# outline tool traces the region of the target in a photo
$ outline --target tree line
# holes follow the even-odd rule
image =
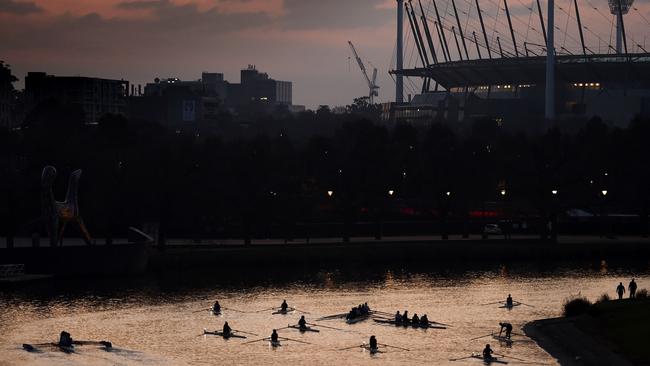
[[[21,130],[0,130],[0,200],[1,236],[24,235],[43,231],[40,222],[40,174],[45,165],[54,165],[59,174],[55,187],[56,199],[64,199],[69,172],[83,168],[80,190],[82,216],[94,236],[123,236],[126,227],[156,221],[166,236],[205,238],[228,237],[241,238],[300,235],[296,227],[306,223],[341,223],[344,236],[349,236],[355,223],[418,220],[436,222],[437,231],[470,230],[464,225],[446,228],[445,222],[467,223],[493,205],[501,218],[537,217],[541,223],[555,219],[567,209],[575,208],[594,213],[610,212],[635,214],[646,228],[650,198],[650,119],[636,118],[628,128],[612,128],[596,117],[590,120],[576,133],[564,133],[560,127],[535,136],[505,130],[495,121],[487,118],[471,121],[461,129],[438,120],[423,125],[378,123],[376,110],[350,108],[347,114],[334,114],[326,108],[295,115],[285,113],[265,115],[242,127],[228,118],[222,122],[230,133],[184,134],[152,122],[130,120],[120,115],[107,115],[95,126],[84,125],[80,111],[57,103],[39,107],[28,116]]]

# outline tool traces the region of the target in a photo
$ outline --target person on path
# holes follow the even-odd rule
[[[617,295],[618,293],[618,298],[619,300],[623,299],[623,296],[625,292],[625,288],[621,281],[616,289]]]
[[[629,284],[628,287],[629,294],[629,298],[632,299],[636,298],[636,295],[637,285],[634,279],[634,277]]]

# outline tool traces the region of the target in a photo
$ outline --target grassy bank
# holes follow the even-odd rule
[[[645,299],[627,300],[616,300],[600,302],[591,306],[588,312],[594,320],[596,327],[604,338],[616,348],[615,351],[622,354],[628,359],[632,361],[636,364],[650,365],[650,347],[648,347],[648,341],[650,338],[650,300]],[[583,329],[578,322],[578,327],[585,331],[590,331],[587,329]]]

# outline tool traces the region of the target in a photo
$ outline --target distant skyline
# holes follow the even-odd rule
[[[110,0],[0,0],[0,59],[11,65],[13,72],[21,81],[16,85],[21,88],[27,71],[42,71],[57,75],[79,75],[130,80],[133,84],[144,84],[157,78],[177,77],[186,80],[199,79],[202,71],[223,72],[228,81],[239,82],[239,70],[252,63],[275,79],[292,81],[294,85],[294,103],[313,108],[325,103],[332,106],[350,104],[354,98],[367,95],[367,86],[348,48],[347,41],[352,40],[364,61],[369,61],[379,69],[380,102],[394,99],[394,84],[387,72],[394,57],[396,0],[134,0],[130,1]],[[605,19],[609,14],[605,0],[580,0],[583,21],[589,29],[584,36],[595,49],[599,42],[593,32],[604,38],[600,42],[604,50],[612,29]],[[629,49],[645,44],[650,22],[650,0],[635,0],[635,9],[626,18],[629,34],[635,39],[628,42]],[[524,33],[535,43],[534,31],[527,31],[526,22],[537,28],[537,19],[528,17],[529,0],[511,0],[508,5],[517,17],[515,24],[521,44]],[[570,34],[578,31],[562,12],[558,12],[558,46],[577,47]],[[456,0],[463,19],[468,10],[472,14],[472,0]],[[496,1],[480,1],[487,16],[496,13]],[[414,66],[412,41],[408,39],[405,58],[406,65]],[[505,17],[501,16],[496,24],[504,44],[509,41],[508,34],[501,29]],[[556,4],[572,12],[569,0],[556,0]],[[462,25],[471,32],[475,26],[473,20]],[[446,0],[439,0],[439,7],[449,12]],[[411,85],[404,93],[412,93],[417,87]],[[564,29],[568,29],[569,37],[563,41]],[[431,4],[429,0],[422,2],[428,10]],[[406,20],[404,33],[410,37]],[[589,4],[597,4],[597,11]]]

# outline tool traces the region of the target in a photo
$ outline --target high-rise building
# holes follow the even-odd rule
[[[226,105],[233,107],[239,107],[255,103],[260,103],[273,106],[278,105],[292,106],[292,82],[275,80],[270,78],[267,73],[262,73],[258,71],[254,65],[249,65],[246,69],[241,70],[241,80],[240,84],[229,84],[229,91]]]
[[[86,124],[96,123],[104,114],[124,114],[126,110],[126,98],[129,88],[128,81],[75,76],[60,76],[48,75],[43,72],[29,72],[25,80],[25,94],[27,110],[35,108],[38,104],[47,100],[55,100],[62,104],[77,106],[83,110]]]

